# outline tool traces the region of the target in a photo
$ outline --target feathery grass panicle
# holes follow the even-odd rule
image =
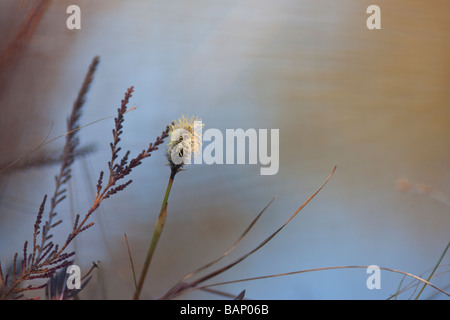
[[[6,298],[10,294],[14,295],[20,291],[19,285],[25,280],[50,277],[57,270],[68,265],[68,258],[74,255],[74,252],[68,253],[63,253],[63,249],[58,252],[58,245],[54,245],[50,240],[52,237],[50,230],[62,222],[62,219],[54,223],[53,220],[57,214],[55,210],[58,204],[66,198],[65,194],[66,190],[64,186],[71,177],[71,166],[74,161],[75,150],[79,143],[78,137],[76,135],[79,119],[95,72],[99,62],[99,57],[95,57],[92,62],[86,75],[83,84],[73,105],[71,113],[67,121],[67,131],[66,140],[63,151],[60,169],[58,174],[55,178],[55,189],[53,195],[50,200],[50,207],[47,220],[41,226],[47,196],[45,196],[41,204],[34,227],[33,240],[33,252],[30,256],[30,260],[26,258],[26,251],[28,242],[25,242],[24,249],[24,260],[20,273],[17,277],[13,277],[13,282],[9,288],[5,292],[3,298]],[[39,244],[37,238],[40,233],[41,237]],[[14,266],[13,274],[16,275],[16,267]]]
[[[79,213],[75,217],[71,231],[67,236],[66,241],[60,245],[52,241],[51,229],[62,223],[62,219],[56,222],[52,221],[57,214],[55,210],[58,204],[66,198],[64,185],[71,179],[71,166],[74,161],[75,150],[79,143],[76,133],[78,132],[78,123],[88,90],[93,79],[93,75],[99,62],[99,58],[95,57],[86,76],[67,122],[67,134],[59,173],[55,178],[55,190],[53,195],[50,199],[50,206],[47,220],[42,223],[47,197],[45,195],[38,212],[34,226],[32,253],[28,254],[28,240],[24,243],[22,260],[18,262],[18,253],[14,254],[12,274],[12,281],[8,282],[9,274],[4,275],[0,268],[0,299],[11,299],[22,298],[27,291],[40,289],[59,281],[61,277],[53,277],[58,270],[63,270],[72,263],[71,259],[75,254],[74,250],[67,252],[68,247],[76,237],[94,225],[94,223],[89,221],[90,216],[97,210],[103,200],[120,191],[130,184],[131,180],[116,186],[116,183],[130,174],[132,170],[141,164],[143,159],[150,157],[152,152],[158,149],[168,135],[169,125],[160,136],[145,149],[129,161],[128,159],[131,152],[127,151],[120,162],[116,163],[120,150],[119,144],[124,122],[124,115],[127,111],[127,105],[132,95],[133,87],[128,89],[118,111],[113,132],[113,141],[111,145],[111,159],[108,164],[109,170],[108,182],[103,186],[104,173],[101,172],[98,179],[96,196],[91,206],[82,219]],[[22,287],[23,282],[34,279],[50,279],[45,285]],[[62,294],[62,297],[68,298],[70,296]]]
[[[82,282],[79,289],[74,288],[72,289],[67,288],[67,281],[69,276],[67,272],[68,266],[65,267],[59,271],[52,275],[52,276],[47,282],[44,286],[45,288],[45,296],[47,300],[67,300],[76,297],[79,292],[87,285],[92,278],[90,275],[91,272],[98,267],[94,261],[91,268],[81,280]]]
[[[121,103],[121,107],[117,110],[118,114],[115,120],[115,127],[112,131],[113,135],[113,142],[110,143],[111,155],[111,159],[108,163],[109,173],[109,178],[106,186],[102,190],[102,186],[104,173],[101,172],[98,180],[97,189],[97,197],[102,200],[107,198],[116,193],[126,188],[133,180],[130,180],[117,186],[115,186],[117,182],[121,180],[131,173],[133,169],[141,164],[143,159],[150,157],[152,152],[158,150],[158,146],[163,143],[164,139],[168,137],[169,126],[166,126],[166,128],[156,140],[149,144],[148,148],[143,150],[135,157],[128,162],[130,151],[125,152],[119,163],[115,163],[120,153],[121,149],[118,145],[121,139],[124,117],[124,115],[127,111],[127,105],[135,88],[130,87],[125,94],[125,96]]]
[[[72,108],[71,114],[67,120],[67,130],[68,134],[65,136],[66,140],[64,147],[61,161],[61,165],[59,173],[55,178],[55,190],[51,200],[50,209],[48,215],[48,219],[45,223],[42,232],[41,242],[38,248],[37,259],[39,259],[47,242],[51,237],[50,230],[58,224],[60,223],[61,219],[55,224],[52,223],[54,218],[57,214],[55,211],[57,205],[66,198],[66,190],[64,186],[71,177],[71,165],[74,163],[75,151],[79,144],[79,140],[77,136],[77,129],[84,104],[85,104],[87,94],[90,88],[96,70],[100,60],[98,56],[96,56],[91,63],[80,90]]]

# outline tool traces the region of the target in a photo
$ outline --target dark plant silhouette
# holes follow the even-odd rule
[[[118,110],[113,131],[113,140],[110,144],[111,150],[111,159],[108,163],[109,176],[104,184],[104,172],[100,173],[97,185],[97,192],[92,205],[83,218],[77,213],[70,233],[64,243],[58,244],[51,241],[52,237],[51,230],[64,220],[53,221],[57,215],[56,210],[57,205],[66,198],[66,191],[65,186],[71,177],[71,169],[79,142],[77,135],[79,128],[78,122],[96,69],[100,58],[94,57],[77,98],[73,106],[71,114],[67,121],[67,131],[60,169],[58,174],[55,178],[55,189],[53,195],[50,199],[50,207],[48,211],[47,219],[43,222],[45,207],[47,203],[47,195],[45,195],[39,208],[34,226],[33,238],[31,246],[31,252],[28,252],[29,242],[25,241],[21,260],[18,261],[19,254],[15,253],[13,260],[13,265],[11,273],[4,273],[0,267],[0,299],[22,298],[25,292],[44,288],[48,283],[23,286],[26,281],[37,279],[52,279],[57,271],[65,268],[72,263],[71,258],[75,255],[75,251],[68,251],[68,247],[76,237],[94,225],[89,219],[103,201],[112,195],[125,189],[132,181],[131,179],[125,182],[122,181],[138,166],[155,151],[168,135],[169,127],[152,143],[129,161],[130,151],[126,152],[119,162],[116,161],[121,150],[119,144],[123,130],[124,115],[127,111],[127,106],[133,92],[133,86],[127,90]]]

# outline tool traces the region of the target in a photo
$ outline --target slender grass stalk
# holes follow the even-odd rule
[[[150,265],[154,252],[158,243],[166,220],[167,208],[168,200],[175,175],[173,171],[172,172],[166,190],[160,213],[154,229],[152,238],[146,257],[144,264],[134,296],[134,300],[138,300]]]
[[[319,193],[332,177],[337,167],[335,166],[330,174],[322,185],[298,208],[284,224],[263,241],[255,248],[242,256],[233,262],[189,283],[184,281],[197,273],[213,265],[224,257],[235,248],[235,247],[247,233],[263,213],[275,199],[275,198],[262,210],[234,245],[219,258],[189,274],[188,274],[159,299],[170,299],[189,291],[193,288],[204,288],[197,285],[222,273],[236,265],[260,249],[278,234],[311,200]]]
[[[166,157],[171,170],[169,181],[166,190],[159,216],[154,229],[151,241],[144,264],[134,296],[134,300],[138,300],[155,250],[160,238],[165,223],[167,211],[167,203],[175,176],[179,172],[184,170],[184,167],[187,162],[187,156],[193,153],[194,155],[200,151],[201,141],[201,137],[198,133],[198,129],[203,125],[197,123],[198,118],[191,117],[187,117],[183,116],[175,121],[169,126],[168,135],[171,141],[168,149],[166,152]],[[189,139],[182,135],[188,134]],[[176,156],[174,161],[174,155]]]
[[[394,299],[400,294],[405,292],[409,290],[414,287],[416,287],[408,300],[412,299],[412,298],[415,294],[417,290],[417,287],[419,287],[420,283],[416,283],[416,280],[412,280],[407,284],[402,287],[399,284],[399,289],[393,294],[387,298],[387,300]],[[450,270],[445,270],[437,274],[435,273],[434,272],[433,278],[435,278],[442,275],[450,272]],[[438,268],[442,268],[447,267],[450,265],[448,264],[440,264]],[[424,273],[431,272],[433,268],[429,268],[431,269],[424,271]],[[422,277],[422,273],[417,276]],[[401,281],[404,282],[404,280]]]
[[[133,261],[132,257],[131,252],[128,241],[126,234],[125,232],[124,235],[128,252],[130,263],[132,271],[134,284],[135,285],[135,289],[137,289],[137,283],[135,270]]]
[[[449,242],[441,255],[433,270],[430,274],[427,280],[428,281],[424,283],[421,289],[417,295],[415,299],[416,301],[419,298],[426,286],[433,276],[435,272],[440,264],[442,260],[446,254],[450,246],[450,242]]]
[[[406,276],[405,274],[402,278],[402,279],[399,284],[398,288],[396,292],[391,298],[394,298],[392,299],[397,300],[397,298],[400,293],[402,289],[402,285],[406,277]]]
[[[192,287],[189,288],[184,291],[183,294],[196,290],[202,290],[213,287],[218,286],[242,282],[258,280],[271,278],[292,275],[313,272],[329,270],[346,269],[366,269],[370,266],[337,266],[333,267],[327,267],[310,269],[283,273],[261,276],[241,279],[221,282],[211,284],[202,286]],[[404,275],[415,279],[428,285],[432,287],[436,290],[450,297],[450,293],[447,292],[426,280],[416,275],[399,270],[384,267],[380,267],[381,270],[387,271]]]

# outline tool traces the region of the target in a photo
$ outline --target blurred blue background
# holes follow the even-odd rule
[[[82,125],[114,115],[128,86],[136,87],[130,105],[139,107],[126,115],[121,149],[137,154],[159,135],[168,123],[184,114],[200,116],[206,128],[280,129],[280,167],[277,176],[260,176],[259,165],[192,165],[177,176],[169,201],[168,218],[148,276],[143,297],[156,298],[187,273],[224,253],[275,194],[278,198],[235,251],[220,266],[255,247],[280,226],[323,182],[336,164],[338,168],[330,182],[286,228],[258,252],[209,283],[315,268],[348,265],[376,265],[421,275],[434,266],[449,240],[450,220],[448,197],[434,198],[438,191],[450,194],[449,140],[450,134],[450,26],[448,1],[376,1],[381,8],[382,30],[368,30],[366,9],[372,1],[263,1],[259,0],[231,1],[53,1],[32,38],[2,100],[2,132],[13,132],[17,142],[1,149],[2,160],[13,159],[38,145],[49,133],[49,139],[65,133],[65,122],[92,58],[99,54],[101,61],[81,119]],[[88,299],[129,299],[134,292],[124,235],[128,235],[137,273],[141,268],[169,177],[163,153],[160,149],[132,173],[133,184],[103,204],[93,218],[97,225],[76,240],[76,262],[86,271],[93,261],[101,260],[100,269],[81,297]],[[365,268],[307,273],[216,287],[236,295],[244,289],[249,299],[384,299],[396,291],[402,275],[381,271],[381,290],[367,290]],[[31,240],[34,218],[43,195],[52,193],[57,166],[18,171],[0,177],[0,257],[2,264],[10,262],[15,251],[21,251],[25,239]],[[54,235],[63,241],[70,227],[70,211],[85,213],[92,203],[99,172],[107,168],[113,118],[108,118],[80,130],[81,145],[95,144],[96,151],[76,162],[70,186],[71,196],[57,212],[68,219]],[[1,0],[0,28],[6,44],[34,2]],[[72,3],[81,6],[81,30],[66,29],[66,7]],[[400,193],[395,186],[398,178],[429,185],[428,193],[411,185],[410,192]],[[448,256],[433,283],[449,290]],[[210,299],[221,297],[197,290],[183,298]],[[423,298],[445,298],[430,287],[424,291]],[[64,144],[61,138],[45,147],[55,151]]]

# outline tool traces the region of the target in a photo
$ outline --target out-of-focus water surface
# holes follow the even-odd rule
[[[199,115],[207,128],[280,129],[280,168],[275,176],[260,176],[259,165],[192,165],[177,176],[170,196],[167,222],[151,268],[143,296],[156,298],[186,273],[216,257],[229,248],[255,216],[277,194],[277,199],[236,250],[221,265],[252,249],[273,232],[320,186],[336,164],[338,169],[329,183],[287,227],[259,251],[210,283],[321,267],[348,265],[378,265],[420,275],[433,267],[449,240],[450,208],[431,194],[401,193],[396,189],[397,178],[423,183],[450,195],[450,38],[449,2],[445,1],[376,1],[381,9],[382,29],[370,31],[366,26],[368,1],[219,1],[60,1],[51,5],[32,39],[1,106],[24,117],[4,119],[3,129],[22,125],[31,137],[16,143],[17,156],[46,139],[64,133],[65,121],[92,58],[99,54],[101,61],[81,119],[83,124],[114,115],[127,88],[134,84],[135,92],[130,105],[139,107],[125,116],[122,148],[138,154],[169,122],[183,114]],[[140,271],[169,176],[162,150],[158,150],[132,173],[133,183],[126,190],[106,201],[95,215],[96,226],[76,240],[77,263],[87,270],[91,261],[101,260],[101,268],[82,297],[92,299],[131,298],[133,291],[133,281],[123,234],[128,236],[136,269]],[[403,276],[382,271],[381,290],[367,290],[365,268],[315,272],[223,286],[219,289],[236,294],[244,289],[250,299],[383,299],[395,292]],[[6,264],[31,236],[34,218],[43,195],[52,193],[57,166],[1,176],[0,260]],[[108,118],[80,130],[81,144],[95,144],[97,151],[75,163],[71,186],[72,200],[63,204],[57,214],[70,220],[70,206],[79,214],[90,208],[99,171],[107,168],[113,118]],[[82,30],[66,30],[66,7],[70,4],[78,4],[82,11]],[[16,21],[21,9],[17,1],[2,1],[2,28]],[[450,284],[446,272],[432,281],[444,288]],[[185,298],[218,298],[210,293],[193,292]],[[63,239],[71,224],[67,223],[54,236]],[[46,148],[57,150],[64,141],[60,138]],[[423,297],[444,298],[428,288]],[[9,152],[3,147],[2,158]],[[33,108],[21,109],[26,103]]]

